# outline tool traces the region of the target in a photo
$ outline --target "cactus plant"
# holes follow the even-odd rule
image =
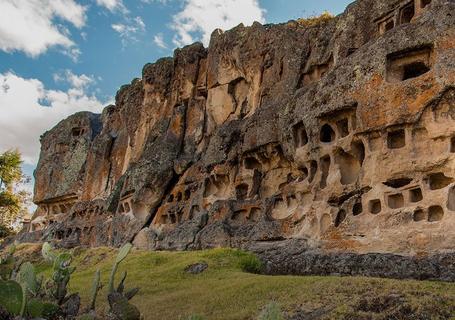
[[[91,310],[95,310],[95,307],[96,299],[99,289],[101,289],[100,278],[100,270],[98,269],[95,274],[94,279],[92,284],[91,301],[89,309]]]
[[[108,287],[109,289],[109,293],[111,293],[115,292],[114,287],[115,274],[116,274],[118,267],[120,264],[126,257],[130,251],[132,247],[132,243],[127,243],[120,249],[117,256],[112,269],[111,273]]]
[[[17,282],[20,283],[26,295],[36,296],[40,290],[42,281],[37,279],[34,267],[30,262],[26,262],[22,264],[16,277]]]
[[[56,257],[56,255],[52,252],[52,248],[50,244],[47,242],[46,242],[42,245],[42,249],[41,252],[44,259],[48,262],[53,263]]]
[[[10,313],[14,315],[22,315],[25,307],[25,302],[24,297],[23,290],[21,286],[18,282],[11,280],[6,281],[0,280],[0,306],[4,309]]]
[[[108,301],[110,306],[111,312],[114,316],[115,319],[122,320],[140,320],[140,313],[136,306],[129,303],[127,298],[119,293],[115,292],[108,295]]]
[[[135,288],[128,291],[124,293],[125,285],[125,281],[127,276],[127,272],[123,273],[116,291],[114,287],[115,276],[117,271],[120,264],[126,257],[129,253],[132,247],[131,243],[127,243],[120,249],[113,266],[110,277],[109,281],[108,292],[108,300],[110,307],[110,313],[117,319],[129,319],[133,320],[140,319],[140,313],[138,309],[133,305],[128,302],[139,290],[139,288]]]
[[[16,260],[14,257],[14,253],[16,249],[16,245],[11,245],[8,249],[6,256],[0,257],[0,279],[6,280],[10,279],[13,273],[16,264]]]
[[[65,300],[67,292],[67,286],[69,282],[71,274],[75,271],[75,267],[71,267],[72,256],[68,253],[62,253],[55,258],[53,266],[54,271],[52,277],[54,287],[52,293],[53,298],[57,301],[57,304],[61,305]]]

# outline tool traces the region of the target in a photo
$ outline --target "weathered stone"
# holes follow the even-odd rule
[[[120,245],[129,240],[144,249],[197,249],[223,246],[248,247],[257,242],[272,242],[287,239],[303,239],[310,250],[305,253],[309,260],[314,249],[321,265],[310,268],[312,272],[373,274],[350,265],[349,258],[368,268],[401,260],[396,254],[429,258],[417,262],[423,269],[380,271],[385,275],[394,276],[401,271],[408,277],[423,277],[427,271],[433,274],[429,278],[451,278],[451,274],[437,275],[437,255],[455,250],[455,39],[455,4],[454,0],[410,1],[357,0],[338,17],[313,24],[297,21],[274,25],[239,26],[229,31],[214,31],[208,49],[197,43],[175,51],[174,56],[144,66],[141,78],[118,90],[115,105],[106,107],[101,116],[82,112],[70,117],[42,136],[41,158],[36,173],[35,201],[38,206],[29,231],[40,231],[66,246]],[[330,262],[349,271],[330,269]]]
[[[197,263],[190,265],[185,268],[185,272],[193,274],[199,274],[203,272],[208,268],[208,264],[206,263]]]

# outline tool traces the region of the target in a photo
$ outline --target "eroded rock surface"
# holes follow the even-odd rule
[[[277,25],[239,26],[229,31],[214,30],[208,50],[198,43],[175,51],[174,58],[165,58],[144,66],[142,77],[118,90],[115,105],[106,107],[101,115],[80,113],[70,117],[42,136],[42,151],[36,174],[35,199],[38,209],[23,239],[48,238],[66,245],[120,245],[128,240],[145,249],[196,249],[223,246],[246,247],[253,243],[289,239],[304,239],[307,245],[328,254],[343,252],[366,254],[371,252],[419,255],[453,252],[455,248],[455,72],[455,2],[451,0],[380,1],[360,0],[350,5],[341,16],[311,26],[299,20]]]

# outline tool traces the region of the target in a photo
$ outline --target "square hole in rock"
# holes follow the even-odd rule
[[[438,205],[429,207],[428,212],[428,221],[431,222],[441,221],[444,215],[444,211],[441,206],[436,206]]]
[[[402,24],[406,23],[410,23],[413,17],[414,17],[415,11],[414,3],[412,3],[408,5],[401,9],[400,16],[400,23]]]
[[[409,194],[410,202],[414,203],[419,202],[423,199],[423,197],[422,192],[420,188],[410,189]]]
[[[387,139],[387,145],[389,149],[397,149],[402,148],[405,146],[406,142],[405,136],[406,137],[404,129],[394,131],[388,132]]]
[[[320,141],[325,143],[329,143],[335,140],[336,136],[335,132],[329,124],[325,124],[321,127],[320,134]]]
[[[387,22],[386,21],[385,28],[385,32],[386,32],[394,28],[394,22],[395,21],[391,20]]]
[[[377,214],[381,212],[382,208],[381,205],[381,201],[378,199],[374,199],[376,200],[371,200],[369,203],[369,212],[373,214]]]
[[[444,173],[440,172],[436,173],[434,173],[427,176],[425,179],[427,182],[430,189],[431,190],[435,190],[442,189],[446,187],[454,181],[454,179],[450,177],[447,177]]]
[[[402,194],[400,193],[396,194],[390,195],[388,197],[388,206],[392,209],[396,209],[400,208],[404,206],[404,198]]]
[[[433,48],[430,44],[423,47],[411,49],[388,55],[387,58],[386,77],[388,82],[399,82],[418,77],[430,71],[433,61],[432,56]]]
[[[421,209],[418,209],[414,211],[413,218],[414,221],[417,222],[421,221],[426,220],[426,215],[425,211]]]

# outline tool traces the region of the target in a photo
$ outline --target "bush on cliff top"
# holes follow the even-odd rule
[[[318,25],[325,22],[329,21],[334,18],[334,15],[327,11],[324,11],[321,15],[317,16],[311,16],[307,18],[301,18],[296,20],[298,24],[308,27]]]

